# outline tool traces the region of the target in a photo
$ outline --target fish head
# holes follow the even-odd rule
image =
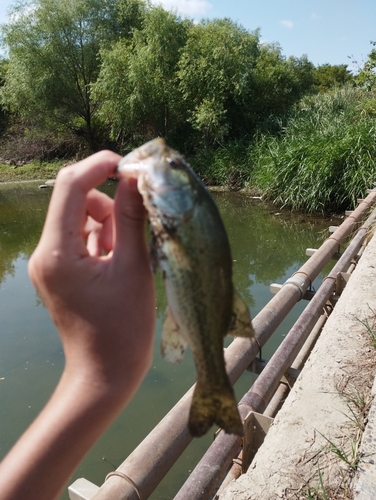
[[[119,161],[117,170],[118,176],[138,178],[138,190],[143,197],[145,206],[149,212],[155,211],[169,218],[178,219],[186,217],[192,210],[197,196],[195,176],[183,157],[176,151],[168,147],[162,138],[157,138],[134,150]]]

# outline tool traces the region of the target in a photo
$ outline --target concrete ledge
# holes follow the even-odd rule
[[[357,478],[356,484],[354,490],[354,500],[368,500],[376,498],[376,378],[375,378],[372,390],[373,401],[369,412],[367,425],[362,438],[360,454],[360,460],[358,465]]]
[[[275,420],[265,440],[248,471],[237,480],[230,483],[221,495],[219,500],[246,500],[259,499],[268,500],[280,498],[297,499],[309,490],[321,492],[321,483],[325,485],[326,491],[336,491],[340,493],[352,483],[353,469],[335,455],[328,439],[351,458],[355,429],[347,396],[353,397],[362,391],[370,397],[376,359],[375,349],[369,345],[369,335],[361,321],[373,316],[372,311],[376,311],[376,237],[373,237],[360,260],[332,314],[328,320],[320,337],[293,389]],[[364,436],[357,489],[368,496],[358,497],[358,500],[376,498],[375,489],[370,494],[367,484],[376,484],[376,407],[374,403],[370,416],[370,422]],[[342,484],[344,475],[349,480],[347,484]]]

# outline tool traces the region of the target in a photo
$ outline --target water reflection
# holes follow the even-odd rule
[[[8,273],[13,275],[15,268],[14,264],[17,258],[21,255],[30,256],[39,239],[49,201],[51,194],[51,190],[38,190],[36,183],[28,183],[24,184],[20,184],[16,187],[12,184],[1,186],[0,191],[0,211],[1,215],[0,222],[0,284]]]
[[[3,456],[44,405],[55,385],[63,368],[64,361],[60,341],[47,312],[39,300],[27,276],[27,261],[39,239],[51,193],[51,190],[38,190],[36,184],[20,184],[16,186],[0,186],[0,316],[1,320],[0,341],[0,379],[0,402],[1,416],[0,439],[0,455]],[[242,194],[216,193],[214,196],[218,204],[230,237],[233,255],[235,284],[249,305],[254,317],[271,298],[269,287],[271,282],[284,282],[306,259],[304,250],[308,247],[317,247],[325,237],[323,230],[329,223],[284,212],[276,216],[276,209]],[[156,279],[158,314],[155,353],[152,367],[133,401],[89,453],[72,479],[83,476],[97,484],[101,484],[106,474],[121,463],[194,382],[195,370],[190,352],[181,365],[175,366],[162,361],[159,350],[159,343],[166,301],[160,275]],[[171,498],[212,440],[211,434],[194,441],[151,498],[156,499]],[[270,356],[294,321],[304,304],[299,304],[283,323],[263,351],[264,356]],[[237,384],[236,391],[238,398],[250,387],[253,375],[246,373]],[[110,194],[114,193],[115,185],[108,183],[101,188]],[[66,492],[62,498],[68,499]]]

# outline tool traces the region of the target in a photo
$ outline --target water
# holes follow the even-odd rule
[[[56,384],[62,371],[64,361],[59,338],[46,310],[31,284],[27,274],[27,261],[38,241],[51,194],[51,190],[38,190],[35,183],[0,186],[0,449],[0,458],[4,456],[14,442],[36,416],[48,399]],[[328,235],[325,230],[331,222],[292,214],[288,212],[276,213],[276,208],[243,194],[215,193],[215,197],[223,217],[231,242],[234,264],[234,282],[249,306],[254,317],[271,298],[268,286],[273,282],[282,283],[304,263],[306,247],[317,248]],[[156,276],[158,314],[155,353],[152,366],[135,398],[91,450],[69,482],[81,476],[99,485],[103,483],[105,475],[118,466],[171,408],[194,382],[195,374],[192,358],[189,352],[181,365],[171,365],[162,360],[159,351],[159,344],[166,303],[161,278]],[[172,498],[212,441],[212,432],[194,441],[151,497],[153,500]],[[296,306],[263,349],[263,356],[267,358],[271,356],[305,305],[302,301]],[[246,372],[237,383],[235,388],[238,399],[248,390],[254,379],[252,374]],[[115,186],[109,182],[101,188],[110,194],[114,193]],[[69,499],[66,492],[61,499]]]

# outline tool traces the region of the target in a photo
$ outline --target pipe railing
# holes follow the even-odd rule
[[[193,392],[193,386],[118,468],[119,476],[113,475],[104,483],[92,500],[132,500],[147,499],[192,440],[187,427],[190,404]],[[256,338],[236,338],[225,351],[226,367],[231,384],[235,383],[257,355],[259,351],[293,307],[303,296],[323,268],[339,250],[339,246],[344,243],[349,235],[355,231],[372,205],[376,204],[376,190],[373,190],[338,228],[291,278],[287,280],[281,289],[253,320]],[[240,438],[234,445],[234,437],[225,434],[221,441],[231,442],[232,456],[236,454],[241,444]]]
[[[251,411],[263,413],[269,401],[277,388],[282,377],[295,358],[313,327],[321,315],[324,306],[334,292],[338,274],[347,270],[351,262],[361,247],[369,224],[376,218],[376,209],[353,239],[341,257],[300,316],[250,389],[241,400],[238,406],[241,415],[244,420]],[[205,500],[210,498],[223,474],[228,468],[234,456],[233,451],[239,444],[239,437],[231,435],[227,435],[222,430],[173,500],[191,500],[195,499]]]
[[[292,369],[300,371],[303,367],[305,362],[312,350],[330,313],[330,310],[325,310],[321,315],[308,337],[302,348],[291,366]],[[282,381],[280,381],[278,388],[269,402],[263,414],[265,416],[271,418],[275,417],[290,391],[290,383],[289,385]],[[218,488],[213,499],[220,499],[220,496],[226,487],[231,481],[240,477],[243,471],[243,450],[241,450],[238,456],[233,459],[231,467],[222,481],[218,484]]]
[[[329,301],[324,308],[323,312],[314,326],[299,352],[290,367],[294,370],[300,371],[303,367],[319,337],[324,326],[333,308]],[[222,481],[220,482],[213,498],[216,500],[220,500],[220,496],[230,482],[240,477],[243,472],[243,451],[241,450],[238,456],[234,458],[231,467]],[[268,417],[274,418],[290,392],[290,380],[288,385],[281,380],[276,391],[267,406],[263,414]],[[354,258],[346,272],[347,274],[351,274],[356,266],[356,261]],[[365,247],[365,242],[357,253],[357,260],[362,254]],[[254,361],[250,367],[250,371],[255,371]]]

